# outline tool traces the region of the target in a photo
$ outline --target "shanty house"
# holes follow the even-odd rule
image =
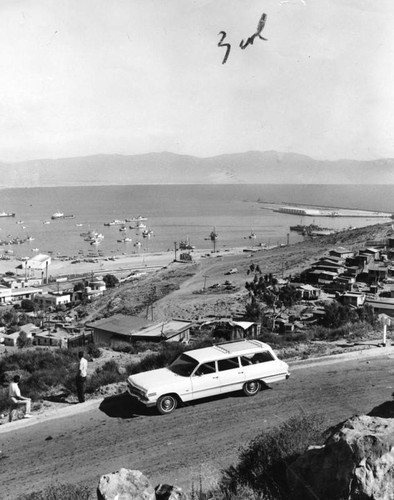
[[[343,247],[338,247],[329,251],[329,255],[335,257],[346,259],[346,258],[353,257],[354,253],[354,252],[350,250]]]
[[[313,287],[312,285],[307,284],[305,285],[301,285],[296,289],[300,290],[301,294],[301,298],[304,300],[317,300],[320,296],[321,292],[320,288]]]
[[[156,342],[161,341],[173,341],[189,343],[190,339],[190,329],[192,325],[192,322],[179,319],[173,319],[171,320],[152,325],[141,329],[131,334],[132,341],[143,340]]]
[[[375,264],[371,264],[368,268],[368,277],[370,282],[374,282],[378,281],[383,280],[387,277],[388,273],[388,267],[381,265]]]
[[[360,307],[364,304],[366,296],[364,293],[354,292],[346,292],[340,297],[343,304],[346,305],[350,305],[356,307]]]
[[[210,319],[204,320],[200,326],[200,331],[208,330],[212,337],[224,339],[228,341],[246,338],[247,337],[255,337],[259,335],[260,331],[260,326],[258,323],[247,321],[237,321],[227,318],[220,318],[218,319]]]
[[[135,316],[117,314],[110,317],[92,322],[86,323],[86,327],[92,330],[94,343],[100,343],[108,345],[113,345],[120,342],[132,342],[132,334],[140,331],[145,328],[154,324],[153,322],[146,319]]]

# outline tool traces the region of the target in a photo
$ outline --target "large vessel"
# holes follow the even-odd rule
[[[9,213],[2,211],[4,212],[0,212],[0,217],[15,217],[15,213]]]
[[[54,212],[56,213],[52,214],[51,219],[59,219],[68,218],[72,218],[75,216],[73,215],[67,215],[61,212]]]

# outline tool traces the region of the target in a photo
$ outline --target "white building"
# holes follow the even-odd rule
[[[23,268],[26,276],[36,276],[37,274],[43,279],[47,281],[48,275],[48,269],[51,262],[51,256],[43,254],[38,254],[33,257],[24,261],[23,264]]]
[[[39,294],[34,297],[34,301],[41,309],[45,309],[47,307],[56,307],[60,305],[67,304],[71,302],[71,296],[68,294],[63,294],[50,293],[46,294]]]

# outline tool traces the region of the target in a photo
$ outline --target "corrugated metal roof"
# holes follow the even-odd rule
[[[146,319],[135,316],[131,316],[119,314],[104,319],[92,322],[86,323],[86,326],[90,328],[94,328],[107,331],[113,333],[126,335],[130,335],[133,333],[143,329],[144,328],[154,324],[153,322]]]
[[[133,333],[132,332],[132,336],[141,337],[157,338],[162,336],[168,338],[170,338],[188,329],[192,324],[192,322],[179,320],[171,320],[165,323],[154,324]]]

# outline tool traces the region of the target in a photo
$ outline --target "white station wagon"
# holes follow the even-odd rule
[[[161,414],[169,414],[181,403],[240,390],[247,396],[253,396],[258,393],[262,385],[283,380],[289,378],[289,366],[284,362],[279,360],[270,346],[257,340],[240,340],[224,343],[204,348],[188,351],[182,354],[166,368],[157,369],[129,376],[127,381],[128,393],[149,407],[155,405]]]

